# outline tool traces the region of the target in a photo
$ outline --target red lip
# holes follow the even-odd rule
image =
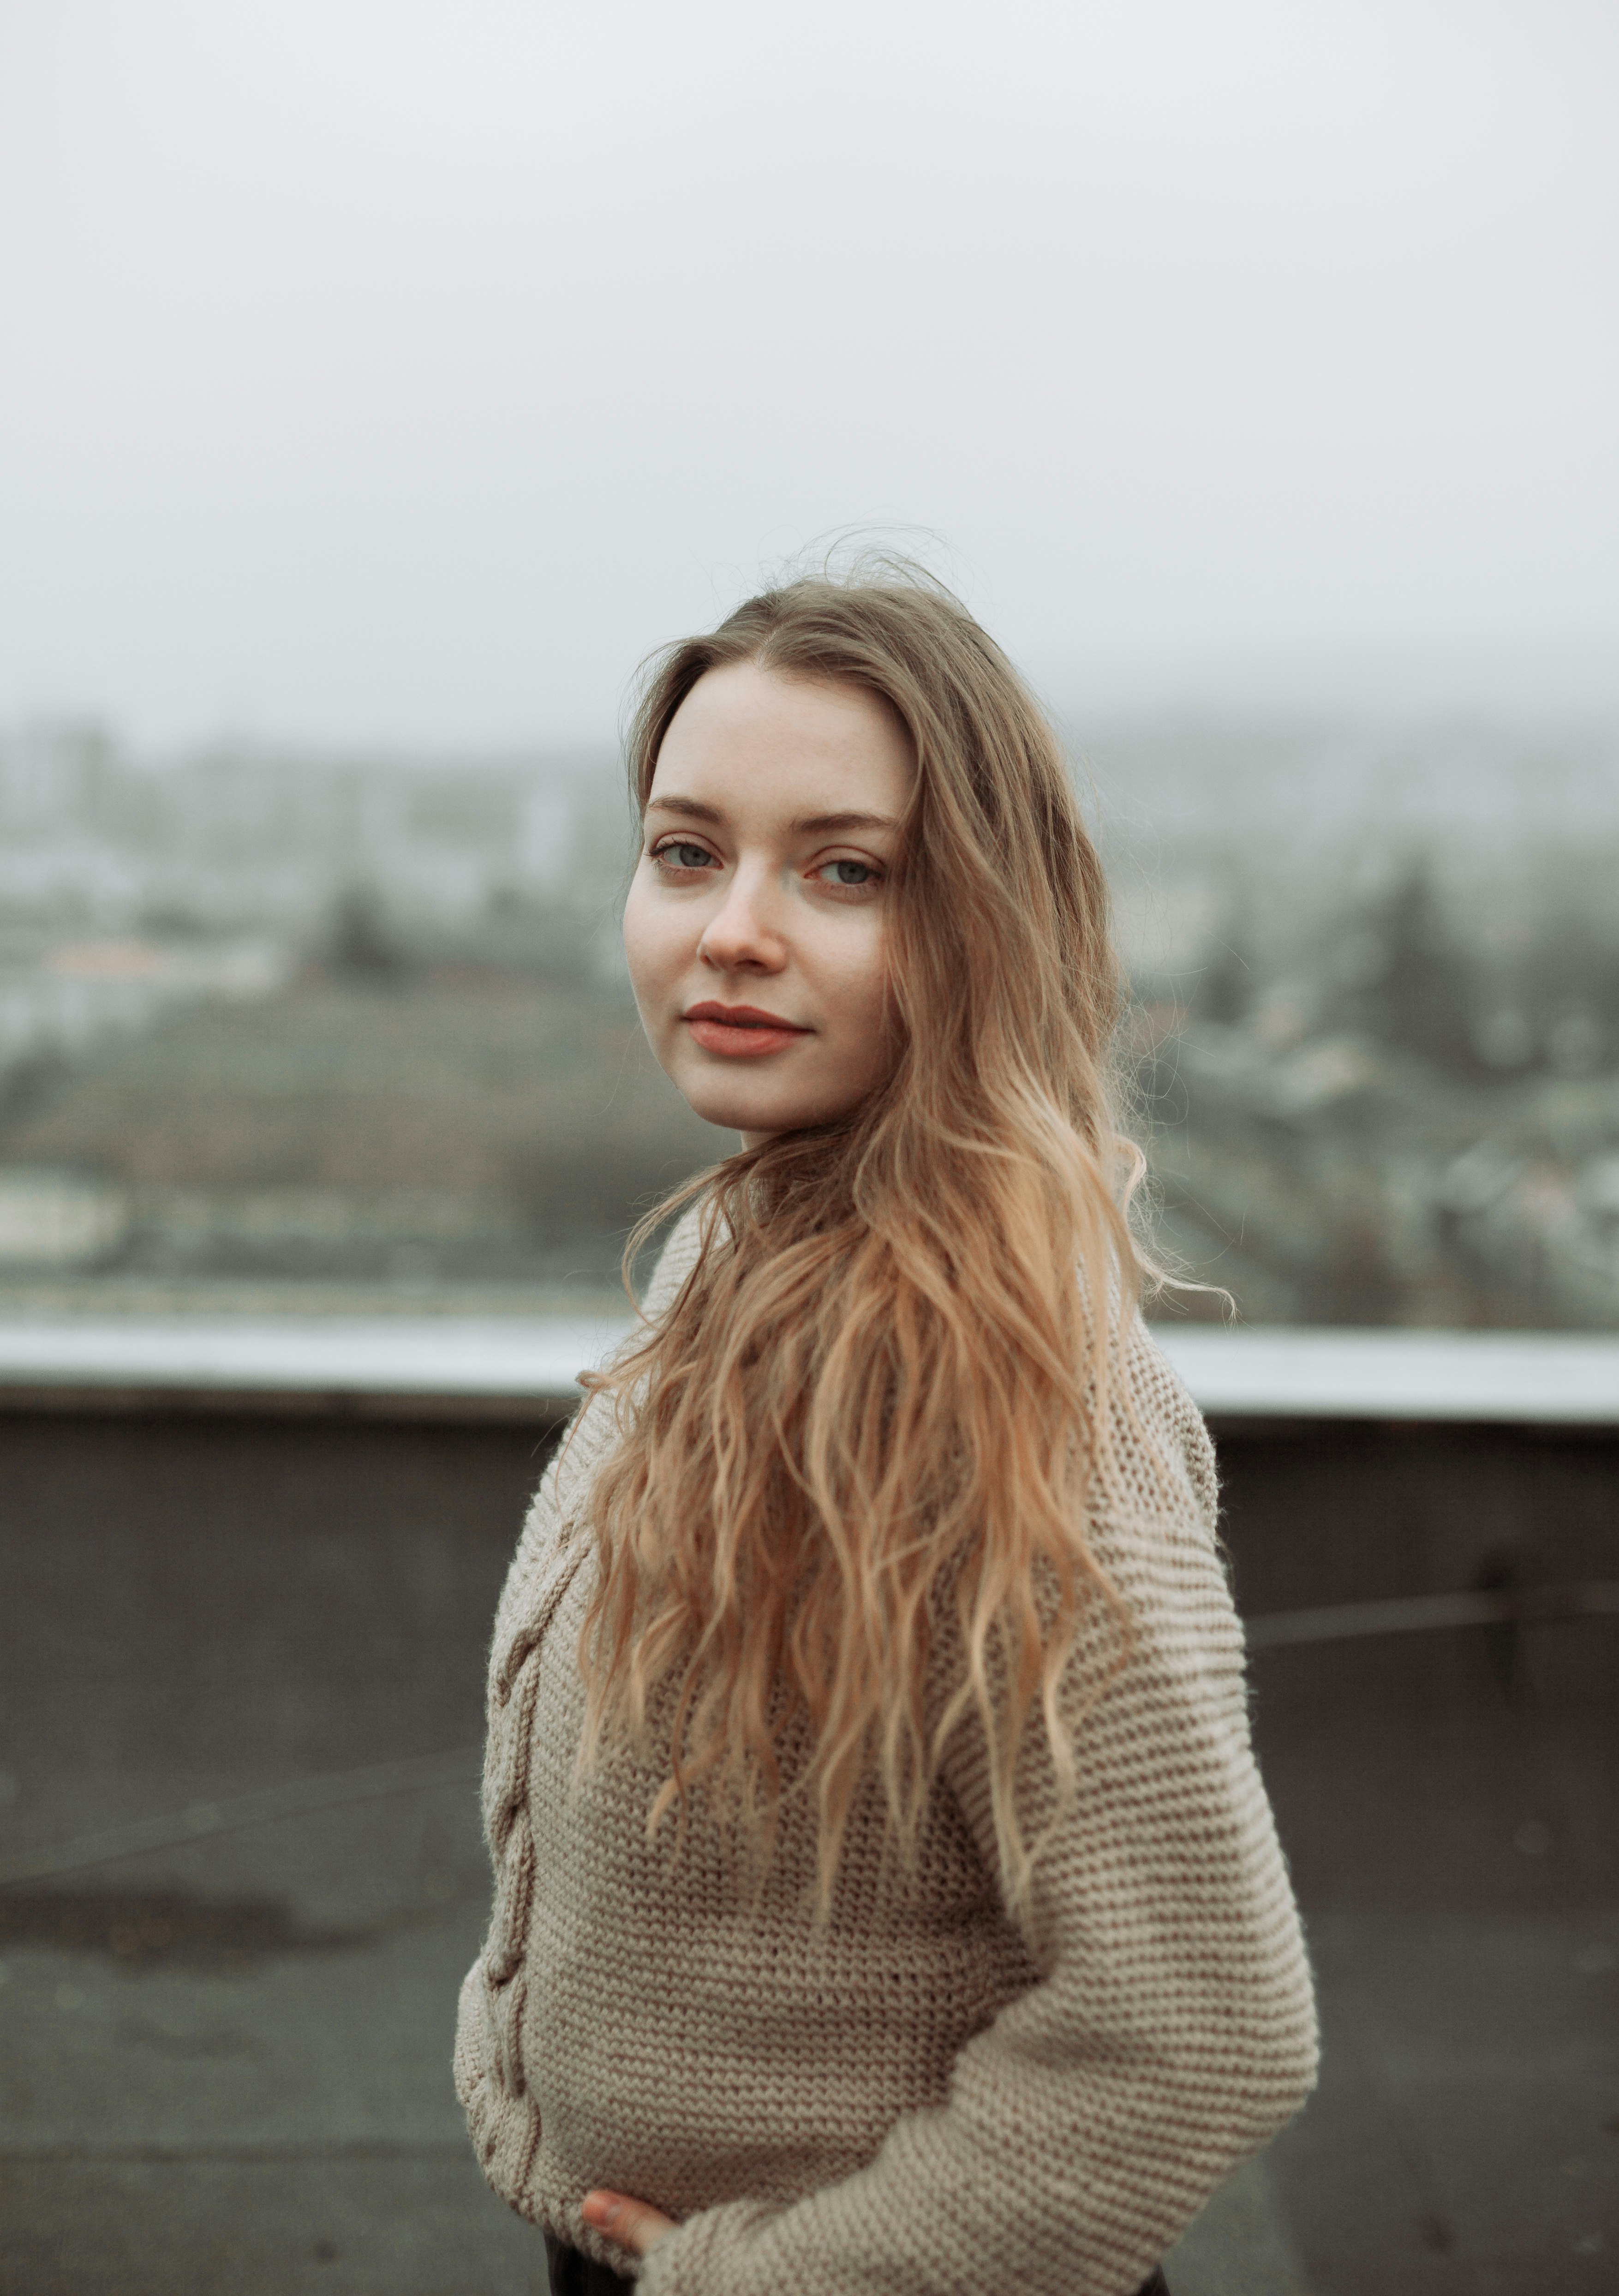
[[[809,1033],[805,1029],[764,1010],[747,1005],[726,1006],[714,1001],[703,1001],[688,1009],[682,1018],[689,1021],[706,1021],[738,1028],[765,1028],[798,1033]]]
[[[745,1005],[729,1006],[707,999],[693,1005],[683,1017],[692,1040],[708,1055],[726,1060],[750,1060],[768,1058],[789,1047],[798,1036],[813,1032],[758,1008]]]

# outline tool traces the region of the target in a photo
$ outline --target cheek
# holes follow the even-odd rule
[[[680,964],[677,922],[645,890],[639,875],[633,882],[626,902],[623,922],[623,938],[627,965],[638,997],[656,989],[669,972]]]
[[[885,937],[879,922],[872,920],[868,929],[848,938],[836,953],[828,983],[839,1019],[864,1029],[878,1020],[886,1003],[887,964]]]

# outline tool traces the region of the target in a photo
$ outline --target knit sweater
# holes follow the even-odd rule
[[[1032,1918],[1014,1923],[1000,1890],[985,1735],[975,1707],[954,1730],[932,1784],[914,1872],[883,1853],[887,1801],[875,1776],[855,1795],[828,1930],[812,1932],[816,1811],[796,1800],[785,1814],[762,1906],[754,1912],[720,1843],[693,1825],[672,1874],[666,1824],[649,1845],[644,1819],[665,1774],[617,1749],[570,1794],[585,1702],[576,1644],[594,1570],[584,1502],[614,1431],[609,1399],[589,1398],[538,1489],[498,1607],[491,1655],[484,1807],[497,1882],[488,1939],[462,1988],[454,2080],[487,2181],[527,2219],[637,2279],[645,2296],[1127,2296],[1230,2171],[1294,2115],[1313,2085],[1317,2046],[1312,1992],[1297,1915],[1247,1732],[1242,1639],[1216,1546],[1214,1458],[1199,1414],[1138,1319],[1121,1357],[1138,1415],[1173,1475],[1173,1504],[1121,1427],[1117,1471],[1097,1501],[1091,1545],[1134,1615],[1129,1660],[1109,1681],[1099,1639],[1081,1634],[1060,1695],[1093,1702],[1079,1726],[1077,1802],[1036,1863]],[[680,2222],[640,2261],[583,2221],[581,2198],[597,2185],[638,2195]],[[1020,1750],[1016,1792],[1026,1841],[1056,1808],[1056,1783],[1037,1705]],[[666,1313],[696,1255],[695,1212],[672,1235],[644,1304]],[[965,1660],[944,1636],[934,1698],[946,1695]],[[782,1748],[784,1784],[808,1749],[789,1734]]]

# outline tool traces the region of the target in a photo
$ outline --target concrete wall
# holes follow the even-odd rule
[[[1547,2287],[1601,2288],[1619,2251],[1619,2138],[1611,2132],[1619,1979],[1619,1620],[1582,1619],[1510,1630],[1410,1634],[1255,1652],[1255,1730],[1320,1973],[1328,2051],[1318,2099],[1171,2262],[1176,2296],[1541,2294]],[[464,1783],[131,1858],[0,1897],[0,2293],[311,2289],[493,2296],[540,2285],[536,2236],[486,2194],[462,2136],[446,2069],[455,1983],[481,1933],[487,1881],[471,1787]],[[307,1775],[477,1744],[491,1611],[546,1439],[536,1426],[9,1411],[0,1429],[0,1853]],[[1619,1577],[1619,1435],[1251,1423],[1218,1428],[1239,1605],[1249,1614],[1491,1584]]]

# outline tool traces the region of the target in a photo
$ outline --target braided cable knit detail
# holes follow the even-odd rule
[[[533,2214],[530,2189],[543,2120],[529,2087],[523,2052],[531,1986],[525,1961],[536,1895],[536,1856],[530,1804],[531,1770],[542,1680],[537,1659],[548,1628],[584,1557],[583,1519],[593,1473],[617,1435],[611,1401],[593,1395],[576,1412],[544,1474],[525,1522],[497,1611],[489,1662],[482,1806],[494,1869],[494,1901],[487,1942],[462,1988],[454,2065],[455,2086],[485,2176],[521,2214]],[[642,1307],[651,1321],[667,1309],[697,1259],[700,1207],[694,1207],[675,1226],[664,1250]]]

